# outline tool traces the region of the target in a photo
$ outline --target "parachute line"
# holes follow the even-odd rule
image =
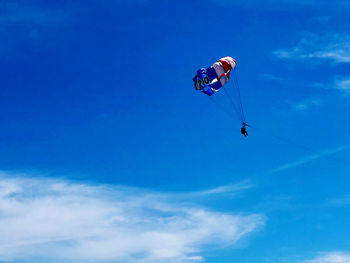
[[[236,113],[238,117],[238,120],[240,120],[242,124],[246,122],[245,115],[243,108],[243,106],[241,96],[240,89],[236,72],[235,73],[236,69],[234,70],[233,71],[233,77],[234,81],[233,83],[235,91],[235,98],[234,100],[228,91],[227,91],[226,87],[223,87],[224,92],[230,103],[233,109]]]
[[[240,115],[237,109],[235,107],[234,110],[235,114],[233,114],[231,110],[228,109],[224,106],[218,102],[212,97],[208,97],[211,102],[217,106],[230,117],[235,120],[237,120],[241,121]]]
[[[237,68],[235,68],[233,74],[235,87],[237,90],[238,97],[238,101],[240,105],[240,108],[242,116],[243,121],[245,122],[246,118],[245,120],[245,115],[242,102],[240,89],[237,73],[236,74]]]
[[[223,87],[224,92],[230,103],[232,107],[235,111],[237,113],[238,119],[239,120],[243,123],[244,121],[242,113],[242,111],[239,105],[236,106],[235,102],[234,104],[234,101],[227,90],[226,87]],[[238,110],[237,108],[238,106]]]

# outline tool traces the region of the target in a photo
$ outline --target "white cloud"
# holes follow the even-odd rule
[[[199,191],[187,193],[183,195],[197,197],[213,195],[224,194],[229,194],[227,193],[233,194],[237,194],[237,193],[251,188],[255,186],[248,180],[246,180],[242,181],[242,182],[230,185],[226,185],[217,187],[216,188]]]
[[[350,263],[350,253],[346,252],[328,252],[324,253],[319,253],[321,254],[313,259],[304,261],[302,262],[304,263]]]
[[[306,110],[313,106],[316,106],[321,104],[321,100],[317,98],[308,98],[310,99],[306,99],[293,105],[293,109],[296,111],[301,111]]]
[[[303,38],[297,43],[295,47],[290,48],[286,49],[281,49],[273,52],[276,57],[280,59],[293,59],[322,60],[326,60],[330,61],[334,63],[350,63],[350,35],[346,34],[333,34],[323,35],[309,34]]]
[[[264,224],[265,218],[258,214],[236,214],[219,212],[180,200],[187,195],[165,194],[133,188],[109,186],[97,186],[75,183],[64,180],[56,180],[41,178],[10,177],[5,174],[0,177],[0,261],[26,262],[43,260],[47,262],[158,262],[194,262],[203,260],[202,251],[215,247],[232,245]],[[207,190],[207,194],[221,193],[229,189],[218,188],[211,191]],[[206,194],[203,190],[202,195]]]
[[[332,82],[326,83],[317,83],[313,84],[313,87],[323,89],[331,89],[340,91],[343,95],[350,95],[350,77],[338,76],[336,76]]]
[[[288,163],[285,164],[269,170],[264,172],[264,174],[274,174],[280,172],[306,164],[323,157],[328,156],[331,158],[331,155],[347,149],[349,149],[350,145],[346,145],[344,146],[343,146],[328,150],[318,153],[307,156],[299,160]],[[311,150],[306,147],[302,145],[294,145],[297,147],[302,148],[307,151]],[[291,144],[295,144],[294,142],[285,140],[286,142]],[[334,159],[337,160],[339,159]]]
[[[350,194],[346,195],[345,195],[341,197],[335,198],[328,200],[328,202],[326,202],[330,205],[338,207],[346,206],[350,205]]]
[[[346,77],[348,78],[338,79],[336,80],[334,85],[334,89],[335,88],[345,93],[345,94],[349,94],[350,92],[350,77]]]

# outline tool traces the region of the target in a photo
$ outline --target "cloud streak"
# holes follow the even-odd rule
[[[308,35],[299,40],[295,47],[284,49],[280,49],[273,52],[276,57],[280,59],[286,59],[295,60],[299,59],[306,60],[311,60],[311,59],[320,61],[324,60],[330,61],[334,63],[350,63],[350,35],[346,34],[338,34],[318,35],[309,33]]]
[[[346,96],[350,94],[350,76],[345,77],[343,76],[335,76],[333,80],[331,82],[327,83],[314,83],[313,86],[315,88],[330,90],[335,90],[339,91],[342,95]]]
[[[296,111],[303,111],[309,109],[310,107],[317,106],[321,104],[321,100],[317,98],[310,98],[306,99],[293,105],[293,109]]]
[[[255,231],[264,224],[265,220],[264,216],[257,214],[239,214],[218,212],[190,203],[175,194],[172,195],[132,188],[103,185],[90,185],[73,183],[66,180],[54,180],[43,178],[37,178],[27,179],[23,176],[15,177],[4,174],[0,178],[0,261],[8,261],[19,262],[26,260],[53,262],[162,262],[194,262],[203,260],[203,251],[209,248],[234,245],[242,238]],[[228,191],[228,189],[219,188],[202,192],[201,195],[220,193]]]
[[[334,84],[334,88],[335,88],[341,91],[347,95],[349,95],[350,93],[350,77],[346,77],[348,78],[337,79]]]
[[[327,156],[340,152],[344,150],[349,149],[349,146],[347,145],[339,147],[338,147],[334,149],[327,150],[322,152],[307,156],[299,160],[285,164],[269,170],[264,173],[265,174],[274,174],[286,170],[300,166],[318,159],[323,157]]]
[[[350,263],[350,253],[346,252],[324,252],[326,253],[321,253],[316,257],[314,259],[302,261],[302,263]]]
[[[345,195],[341,197],[331,199],[327,201],[327,204],[332,206],[337,207],[349,206],[350,204],[350,194],[346,195]]]
[[[245,190],[255,187],[254,186],[249,180],[245,180],[243,181],[235,184],[220,186],[215,188],[199,191],[194,192],[184,193],[185,196],[194,197],[201,197],[214,195],[227,194],[233,195]]]

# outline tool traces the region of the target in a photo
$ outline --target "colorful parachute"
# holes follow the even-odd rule
[[[223,57],[216,62],[211,66],[207,68],[202,68],[197,71],[197,75],[193,79],[196,90],[200,90],[204,93],[210,96],[216,92],[229,81],[230,76],[230,72],[234,69],[237,63],[232,57]]]
[[[224,88],[225,93],[231,105],[235,115],[240,120],[242,124],[245,124],[245,117],[242,104],[238,82],[235,68],[237,64],[236,60],[231,57],[227,56],[220,59],[211,66],[207,68],[203,68],[199,69],[193,79],[195,89],[200,91],[206,95],[211,96],[217,92],[221,89],[228,83],[230,79],[230,74],[232,70],[233,74],[233,84],[234,88],[232,93],[235,93],[233,99],[228,91]],[[224,105],[216,103],[217,104],[228,113],[232,114],[232,112],[227,110]]]

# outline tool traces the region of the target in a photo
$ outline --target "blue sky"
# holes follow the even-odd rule
[[[12,1],[0,2],[0,122],[0,262],[159,262],[258,263],[267,262],[290,263],[350,263],[349,214],[350,210],[349,155],[350,30],[347,22],[350,2],[343,0],[331,1],[298,0],[240,1],[218,0],[192,1],[155,1],[149,0],[107,1]],[[204,95],[193,89],[192,78],[198,68],[209,66],[222,56],[233,56],[238,62],[237,70],[247,122],[251,124],[248,139],[240,135],[240,122],[230,117]],[[224,93],[219,91],[214,97],[226,107]],[[234,87],[230,81],[227,85],[228,91]]]

